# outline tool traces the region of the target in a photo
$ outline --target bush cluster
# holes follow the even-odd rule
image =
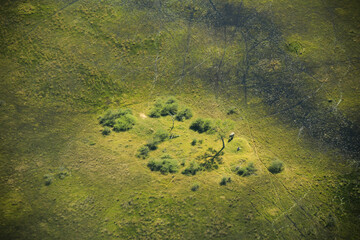
[[[153,118],[158,118],[162,116],[172,115],[176,117],[174,118],[179,121],[183,121],[186,119],[190,119],[193,115],[191,109],[187,108],[184,108],[180,111],[178,111],[179,106],[177,101],[174,97],[170,97],[165,101],[160,101],[160,100],[155,103],[153,107],[150,111],[148,115]]]
[[[190,128],[192,130],[201,133],[208,132],[213,129],[212,122],[210,119],[205,119],[199,118],[197,119],[191,123]]]
[[[226,184],[231,182],[231,177],[223,177],[220,182],[221,187],[222,186],[226,185]]]
[[[167,155],[162,157],[159,159],[152,159],[148,162],[147,166],[149,167],[151,171],[160,171],[162,174],[173,173],[177,172],[179,167],[178,165],[178,161],[174,159],[173,159],[169,156]]]
[[[199,164],[197,162],[193,161],[191,161],[189,166],[182,171],[182,174],[187,175],[195,175],[199,170],[200,172],[201,168]]]
[[[284,167],[284,163],[282,161],[278,160],[274,160],[268,168],[269,171],[274,174],[281,173],[279,172],[283,171]]]
[[[149,115],[150,117],[155,118],[159,118],[160,116],[175,115],[178,111],[178,104],[176,99],[172,97],[169,97],[165,102],[159,101],[156,103],[155,103],[154,107],[150,110]]]
[[[235,167],[234,172],[235,172],[239,175],[245,177],[245,176],[249,176],[255,173],[256,171],[256,169],[253,163],[249,163],[246,167],[241,167],[239,166]]]
[[[136,119],[132,114],[131,110],[129,109],[119,109],[115,110],[108,110],[104,115],[99,118],[99,123],[104,126],[103,134],[106,135],[110,134],[111,130],[110,128],[113,128],[113,130],[118,132],[122,131],[126,131],[130,129],[135,125]]]

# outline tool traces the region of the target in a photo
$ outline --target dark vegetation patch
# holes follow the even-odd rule
[[[213,121],[211,119],[207,119],[199,118],[197,119],[191,123],[190,128],[190,129],[199,133],[210,132],[213,130]]]
[[[224,186],[231,182],[231,180],[232,182],[231,177],[223,177],[220,182],[219,184],[222,186]]]
[[[234,172],[239,175],[244,177],[249,176],[253,174],[257,171],[253,163],[251,162],[250,164],[249,162],[247,166],[237,166],[233,168],[233,172]]]
[[[198,183],[194,183],[191,187],[191,191],[195,191],[194,192],[198,190],[200,186]]]
[[[99,118],[99,123],[105,127],[112,127],[114,131],[118,132],[130,130],[135,124],[136,123],[136,119],[132,114],[131,110],[129,109],[119,109],[115,110],[108,110],[104,115]],[[103,132],[104,136],[108,134],[104,134],[104,130]]]
[[[174,117],[178,121],[183,121],[192,118],[193,115],[191,109],[183,106],[179,112],[178,108],[179,110],[179,104],[177,99],[173,97],[169,97],[169,98],[164,101],[165,100],[157,100],[157,101],[147,115],[153,118],[158,118],[162,116],[166,116],[170,115]]]
[[[278,160],[273,160],[275,161],[272,161],[269,167],[268,166],[268,170],[272,173],[275,174],[279,173],[284,170],[284,163],[282,161]]]
[[[163,174],[174,173],[178,172],[179,167],[178,162],[177,160],[168,155],[164,155],[159,159],[152,159],[148,162],[147,166],[149,167],[151,171],[158,171],[162,173]]]
[[[205,170],[211,170],[218,169],[219,165],[223,163],[223,160],[221,156],[225,155],[224,154],[224,152],[219,152],[221,153],[217,154],[218,153],[215,149],[211,148],[208,148],[206,152],[196,158],[200,163],[200,167]]]
[[[182,174],[187,175],[196,175],[197,172],[202,170],[199,164],[195,161],[191,161],[189,164],[189,166],[185,168],[182,172]]]

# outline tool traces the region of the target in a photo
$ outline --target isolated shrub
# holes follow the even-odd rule
[[[278,160],[274,160],[268,168],[269,171],[274,174],[281,173],[279,172],[283,171],[284,167],[284,163],[282,161]]]
[[[154,135],[154,139],[158,140],[159,142],[163,142],[167,139],[169,138],[169,134],[166,130],[162,129],[160,129],[156,131]]]
[[[48,186],[53,182],[53,176],[50,174],[46,174],[45,176],[44,174],[45,185]]]
[[[195,175],[199,170],[200,172],[201,168],[199,164],[197,162],[193,161],[191,161],[189,166],[182,171],[182,174],[187,175]]]
[[[232,107],[228,109],[227,114],[230,115],[238,113],[237,112],[236,107]]]
[[[193,139],[191,143],[192,146],[195,146],[197,143],[197,139]]]
[[[187,108],[184,109],[178,112],[175,118],[177,119],[175,120],[182,121],[185,119],[190,119],[193,115],[191,109]]]
[[[231,182],[231,177],[223,177],[220,182],[221,187],[222,186],[226,185],[226,184]]]
[[[135,117],[129,114],[126,114],[121,116],[115,120],[115,123],[113,127],[114,131],[118,132],[122,131],[126,131],[132,128],[136,121]]]
[[[147,165],[150,169],[152,171],[160,171],[162,174],[173,173],[177,172],[179,167],[178,164],[177,160],[173,159],[168,156],[166,156],[159,159],[153,159],[149,161]]]
[[[111,128],[107,126],[106,125],[102,131],[102,134],[105,136],[110,134],[111,132]]]
[[[212,129],[212,123],[210,119],[205,119],[199,118],[197,119],[191,123],[190,128],[191,130],[196,131],[200,133],[206,132]]]
[[[256,171],[256,169],[253,163],[249,163],[246,167],[241,167],[237,166],[234,170],[238,175],[245,177],[245,176],[249,176],[255,173]]]
[[[191,188],[192,191],[197,191],[199,188],[200,187],[198,183],[194,183]]]
[[[135,155],[139,158],[143,158],[144,159],[148,157],[149,155],[150,150],[148,146],[143,146],[139,148],[137,154]]]

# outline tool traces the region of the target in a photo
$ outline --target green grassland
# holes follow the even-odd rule
[[[247,1],[200,1],[151,0],[120,1],[66,0],[62,1],[46,0],[11,1],[1,0],[0,8],[0,239],[359,239],[360,189],[357,157],[359,152],[359,50],[360,30],[359,5],[358,1],[295,0]],[[196,118],[233,121],[234,125],[226,134],[235,133],[234,139],[227,143],[217,169],[199,171],[194,175],[181,173],[193,162],[201,162],[200,158],[209,147],[220,151],[222,143],[218,133],[198,133],[189,128]],[[104,135],[99,119],[107,109],[130,109],[136,121],[130,129]],[[156,101],[176,97],[180,110],[185,106],[192,110],[192,118],[174,122],[170,115],[153,118],[148,115]],[[138,149],[148,143],[159,129],[169,131],[174,123],[172,134],[178,137],[164,140],[145,158],[137,157]],[[149,169],[148,161],[168,156],[178,163],[178,172],[164,174]],[[246,167],[252,162],[257,171],[248,176],[240,176],[233,168]],[[271,173],[268,169],[276,159],[285,165],[280,173]],[[232,179],[225,184],[220,184],[223,178]]]

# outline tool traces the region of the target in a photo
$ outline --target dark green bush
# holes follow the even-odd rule
[[[197,162],[193,161],[191,161],[189,166],[182,171],[182,174],[187,175],[195,175],[199,170],[200,172],[201,168]]]
[[[193,139],[191,143],[192,146],[195,146],[197,143],[197,139]]]
[[[156,102],[153,107],[150,111],[148,115],[153,118],[159,118],[160,116],[175,115],[177,115],[176,114],[178,110],[178,105],[177,100],[173,97],[169,97],[165,102],[159,101]]]
[[[45,185],[48,186],[53,182],[53,175],[49,174],[45,174],[47,175],[44,175]]]
[[[162,129],[158,129],[155,133],[154,135],[154,139],[158,140],[159,142],[163,142],[169,138],[169,134],[166,130]]]
[[[160,111],[161,113],[161,108],[155,107],[152,109],[151,109],[148,115],[149,115],[149,117],[155,118],[159,118],[161,116]]]
[[[220,182],[221,187],[222,186],[226,185],[226,184],[231,182],[231,177],[223,177]]]
[[[274,174],[281,173],[279,172],[283,171],[284,167],[284,163],[282,161],[278,160],[274,160],[268,168],[269,171]]]
[[[152,140],[148,140],[147,144],[144,146],[146,146],[151,150],[156,150],[158,148],[158,144],[160,143],[159,141],[155,139],[150,139]]]
[[[200,187],[198,183],[194,183],[191,188],[192,191],[197,191],[199,188]]]
[[[138,149],[138,153],[135,155],[139,158],[143,158],[144,159],[148,157],[149,155],[150,150],[148,146],[144,145],[146,146],[143,146]]]
[[[165,104],[161,110],[160,114],[162,115],[160,116],[175,115],[177,113],[178,109],[178,105],[175,101],[174,103],[169,103]]]
[[[207,132],[211,130],[212,130],[212,121],[209,119],[205,119],[199,118],[197,119],[191,123],[190,128],[191,130],[196,131],[200,133]]]
[[[103,135],[105,136],[110,134],[111,132],[111,128],[107,126],[105,126],[102,132]]]
[[[116,110],[108,110],[104,115],[99,118],[99,123],[104,126],[113,127],[115,123],[115,120],[122,117],[123,116],[128,115],[132,115],[132,113],[130,109],[118,109]]]
[[[256,169],[253,163],[249,163],[246,167],[238,167],[240,166],[235,167],[234,172],[235,172],[239,175],[245,177],[245,176],[249,176],[255,173],[256,171]]]
[[[236,107],[232,107],[228,109],[227,114],[230,115],[238,113],[237,112]]]
[[[191,109],[187,108],[184,109],[178,112],[175,118],[177,119],[175,120],[182,121],[185,119],[190,119],[193,115]]]
[[[117,110],[108,110],[104,115],[99,118],[99,123],[104,126],[104,129],[102,133],[103,135],[107,135],[111,133],[110,127],[112,127],[114,131],[126,131],[130,129],[135,125],[136,119],[132,114],[131,110],[129,109],[119,109]]]
[[[173,159],[169,156],[165,156],[160,159],[153,159],[149,161],[147,165],[150,169],[152,171],[160,171],[162,174],[173,173],[177,172],[179,167],[178,164],[177,160]]]
[[[118,132],[122,131],[126,131],[132,128],[136,121],[135,117],[129,114],[125,114],[127,115],[123,115],[115,120],[115,124],[113,126],[114,131]]]

